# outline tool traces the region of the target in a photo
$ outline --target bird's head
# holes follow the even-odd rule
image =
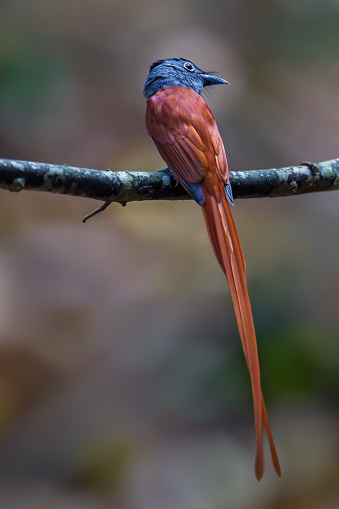
[[[145,83],[143,93],[147,99],[160,89],[178,86],[188,87],[193,89],[199,94],[201,94],[204,87],[219,84],[229,84],[226,80],[217,77],[212,74],[207,73],[203,71],[190,61],[182,58],[175,58],[171,59],[158,60],[151,65],[148,76]]]

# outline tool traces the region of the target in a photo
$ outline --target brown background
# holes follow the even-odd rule
[[[237,201],[234,213],[247,260],[248,278],[258,336],[263,385],[282,466],[283,479],[275,478],[268,456],[264,480],[259,485],[254,478],[254,432],[250,386],[227,286],[210,248],[199,208],[192,203],[135,203],[123,208],[113,204],[106,212],[83,225],[80,219],[98,204],[82,199],[24,192],[16,195],[1,191],[0,208],[0,508],[91,508],[156,509],[285,508],[330,509],[339,506],[339,289],[339,209],[337,192],[290,198]],[[230,81],[231,87],[216,87],[207,101],[216,116],[232,169],[255,169],[295,164],[306,159],[316,162],[339,156],[339,30],[339,2],[335,0],[235,0],[231,1],[155,0],[2,0],[0,7],[0,157],[118,170],[155,170],[165,167],[145,132],[142,88],[150,63],[159,58],[184,57]]]

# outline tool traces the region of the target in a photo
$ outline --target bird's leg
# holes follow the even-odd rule
[[[177,178],[176,177],[169,169],[170,168],[164,168],[166,169],[157,170],[157,172],[161,172],[166,174],[173,178],[175,181],[176,182],[175,187],[177,187],[178,183],[179,183]]]

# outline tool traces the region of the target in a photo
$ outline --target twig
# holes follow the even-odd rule
[[[110,202],[117,202],[124,204],[130,201],[157,200],[179,200],[190,199],[190,197],[168,170],[156,172],[140,172],[97,170],[60,165],[3,159],[0,159],[0,188],[15,192],[23,190],[31,190],[78,196]],[[250,198],[290,196],[313,192],[326,191],[339,189],[339,158],[318,163],[319,173],[306,166],[302,165],[262,170],[230,171],[230,176],[234,198]]]

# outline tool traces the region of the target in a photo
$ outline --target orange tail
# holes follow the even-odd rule
[[[264,424],[269,442],[273,464],[277,474],[281,475],[279,462],[267,415],[261,388],[259,362],[254,324],[245,276],[245,261],[241,245],[231,212],[230,206],[227,200],[223,183],[217,175],[209,173],[201,185],[205,196],[205,204],[202,208],[210,240],[217,259],[228,281],[244,353],[250,376],[253,396],[256,437],[256,450],[255,471],[257,479],[260,480],[263,474],[264,468],[262,430],[262,424]]]

